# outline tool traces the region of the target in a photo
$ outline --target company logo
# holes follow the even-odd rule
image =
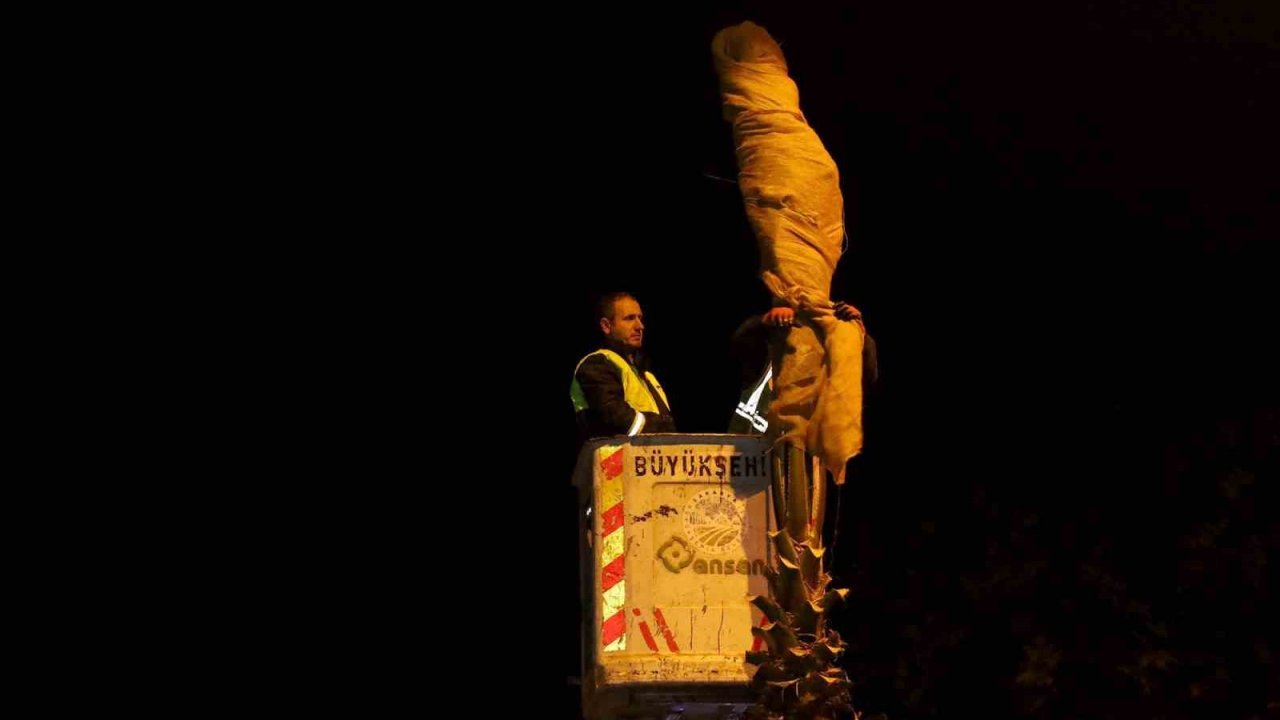
[[[698,493],[689,499],[682,514],[686,536],[696,549],[710,555],[722,555],[742,548],[746,530],[746,503],[736,498],[731,490],[720,488],[711,488]]]

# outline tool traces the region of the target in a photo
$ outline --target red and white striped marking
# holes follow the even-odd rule
[[[622,480],[624,448],[605,446],[596,451],[603,475],[597,498],[597,506],[603,510],[599,515],[601,546],[601,642],[604,652],[626,650],[626,622],[625,613],[626,585],[624,576],[625,562],[623,488]]]

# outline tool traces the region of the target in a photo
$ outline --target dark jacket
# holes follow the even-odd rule
[[[636,410],[626,402],[622,378],[617,367],[605,357],[597,355],[588,358],[581,363],[575,375],[588,407],[576,414],[581,438],[587,438],[627,434],[636,422]],[[672,433],[677,431],[674,417],[661,395],[651,385],[645,376],[646,364],[642,355],[632,367],[651,395],[659,409],[657,413],[643,412],[643,426],[639,433]],[[607,345],[604,349],[612,350],[625,358],[627,354]]]

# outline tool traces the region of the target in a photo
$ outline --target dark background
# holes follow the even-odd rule
[[[1280,698],[1269,566],[1279,559],[1275,484],[1280,433],[1274,342],[1276,243],[1280,236],[1278,24],[1265,3],[1155,2],[952,3],[944,7],[878,2],[672,10],[524,10],[539,23],[488,81],[513,93],[497,132],[519,158],[494,171],[519,231],[500,258],[513,279],[495,326],[518,348],[510,369],[519,398],[527,424],[535,476],[510,491],[547,539],[540,556],[549,582],[511,612],[538,620],[519,642],[536,638],[537,662],[520,661],[565,718],[576,712],[577,609],[573,493],[567,484],[577,448],[567,392],[573,366],[599,337],[590,308],[600,293],[621,288],[637,295],[646,313],[648,349],[684,432],[722,432],[737,396],[739,375],[727,341],[739,321],[768,307],[736,184],[731,135],[720,114],[708,43],[720,26],[752,18],[781,40],[807,116],[840,167],[850,241],[831,293],[860,307],[879,346],[882,381],[868,402],[866,447],[842,493],[834,575],[853,595],[838,618],[859,710],[891,717],[1262,717]]]

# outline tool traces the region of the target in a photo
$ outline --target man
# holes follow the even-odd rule
[[[604,341],[602,348],[584,357],[577,366],[571,388],[571,397],[583,438],[626,434],[676,432],[675,422],[664,391],[654,375],[645,368],[641,353],[645,328],[642,310],[637,300],[628,293],[619,292],[607,295],[601,300],[597,314]]]

